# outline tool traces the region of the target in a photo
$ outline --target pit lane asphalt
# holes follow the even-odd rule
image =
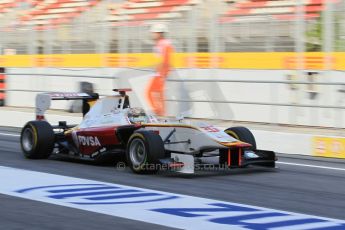
[[[169,192],[258,206],[345,220],[345,171],[336,169],[345,169],[345,160],[328,159],[293,155],[279,154],[279,161],[302,165],[294,165],[278,164],[278,169],[251,168],[245,169],[236,169],[225,172],[200,172],[195,175],[183,175],[163,172],[156,175],[140,175],[134,174],[128,169],[116,169],[116,162],[100,166],[83,161],[69,160],[54,156],[46,160],[28,160],[23,157],[19,145],[19,137],[0,135],[0,165],[17,168],[81,178],[146,188]],[[136,229],[170,229],[162,226],[120,218],[39,202],[4,195],[0,195],[0,221],[2,229]],[[6,129],[0,128],[0,133],[18,134],[17,130]],[[328,168],[305,167],[304,165],[323,166]],[[118,157],[117,162],[123,161],[123,157]]]

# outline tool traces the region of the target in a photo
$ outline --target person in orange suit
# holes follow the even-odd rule
[[[166,80],[168,76],[171,69],[171,62],[174,49],[170,40],[166,39],[165,35],[169,31],[165,24],[155,24],[151,27],[150,31],[153,35],[153,39],[155,40],[155,45],[154,49],[159,58],[159,62],[156,68],[156,74],[154,78],[150,82],[146,92],[149,105],[154,113],[159,116],[165,116],[165,95],[164,97]]]

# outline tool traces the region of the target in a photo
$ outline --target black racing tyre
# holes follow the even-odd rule
[[[231,136],[241,141],[251,144],[253,146],[249,149],[255,150],[257,147],[254,135],[252,133],[248,128],[244,127],[232,127],[225,130],[225,132]]]
[[[136,131],[130,137],[127,145],[126,156],[127,162],[132,171],[139,174],[156,173],[159,169],[160,164],[158,160],[164,158],[165,154],[165,150],[163,141],[161,137],[157,134],[151,131]]]
[[[55,138],[54,132],[52,126],[48,122],[44,121],[30,121],[22,128],[20,139],[21,147],[25,157],[31,159],[43,159],[48,158],[53,151],[54,148]]]

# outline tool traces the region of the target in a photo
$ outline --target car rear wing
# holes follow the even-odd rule
[[[84,115],[89,111],[90,107],[89,102],[99,99],[99,95],[96,93],[71,93],[59,92],[55,92],[53,93],[43,93],[37,94],[36,99],[36,120],[43,120],[45,119],[44,115],[46,111],[50,108],[52,99],[53,100],[82,100],[83,102],[83,115]]]

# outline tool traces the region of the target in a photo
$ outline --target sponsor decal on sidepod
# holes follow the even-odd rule
[[[78,140],[80,145],[87,146],[101,146],[101,145],[97,137],[95,136],[96,137],[90,136],[78,136]]]

